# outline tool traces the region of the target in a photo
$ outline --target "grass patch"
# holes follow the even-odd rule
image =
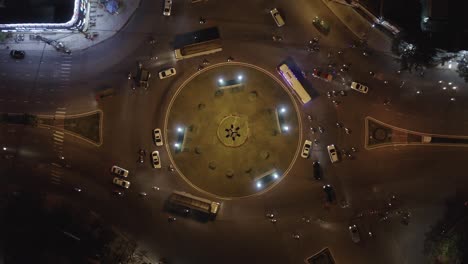
[[[393,129],[390,128],[384,125],[368,120],[368,132],[369,136],[368,141],[368,145],[371,145],[388,144],[392,142],[392,139]]]
[[[26,125],[37,126],[38,122],[38,118],[34,115],[28,114],[27,113],[23,114],[14,114],[2,113],[4,114],[0,114],[0,123],[17,124]]]
[[[64,121],[64,129],[68,131],[72,132],[88,139],[98,144],[100,143],[100,118],[101,112],[97,112],[90,115],[73,118],[66,118]]]

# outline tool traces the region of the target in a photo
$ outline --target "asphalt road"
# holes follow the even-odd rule
[[[28,52],[26,60],[12,61],[5,50],[0,53],[0,112],[19,113],[25,112],[54,114],[58,108],[65,108],[67,115],[101,108],[104,113],[103,145],[98,148],[68,135],[60,145],[53,138],[54,130],[8,125],[0,126],[0,144],[5,146],[0,164],[3,191],[34,189],[44,192],[58,192],[77,200],[138,240],[154,259],[165,257],[176,263],[299,263],[324,247],[329,247],[338,263],[425,263],[421,251],[424,230],[435,220],[444,198],[456,190],[466,192],[462,171],[466,148],[408,146],[384,148],[368,151],[364,150],[364,117],[370,116],[391,124],[417,131],[445,134],[467,134],[464,91],[456,91],[456,101],[449,100],[455,91],[442,92],[437,81],[446,78],[446,73],[434,71],[423,78],[406,73],[397,74],[398,65],[390,55],[377,53],[365,58],[360,49],[349,48],[349,43],[357,41],[321,1],[296,1],[293,6],[277,0],[274,5],[268,1],[209,2],[194,5],[184,2],[175,2],[172,16],[168,18],[161,15],[159,2],[143,1],[134,18],[114,37],[96,46],[69,56],[41,50]],[[164,200],[174,189],[197,193],[180,178],[167,170],[169,159],[164,148],[159,148],[164,169],[151,169],[148,157],[143,165],[137,163],[139,149],[156,150],[151,135],[152,128],[162,127],[167,104],[176,87],[196,71],[203,57],[174,62],[172,44],[175,35],[193,31],[210,26],[218,26],[223,40],[223,52],[208,56],[210,63],[223,62],[231,55],[236,60],[254,64],[275,73],[275,66],[289,57],[307,73],[316,67],[327,68],[329,63],[351,63],[350,71],[329,83],[307,76],[311,86],[319,96],[302,108],[303,137],[320,140],[308,160],[298,159],[289,175],[274,189],[263,195],[247,199],[223,201],[222,209],[216,221],[207,223],[181,218],[171,224],[167,220],[168,214],[162,210]],[[412,217],[409,226],[401,225],[398,216],[386,221],[356,216],[362,212],[384,208],[388,197],[394,194],[398,197],[397,208],[412,211]],[[113,197],[109,168],[115,164],[130,169],[132,186],[123,197]],[[142,61],[153,73],[150,89],[132,91],[126,77],[129,71],[136,71],[136,61]],[[333,143],[340,149],[359,148],[354,160],[345,159],[336,164],[331,165],[324,147]],[[328,36],[321,35],[310,23],[316,14],[330,22],[332,30]],[[327,207],[322,189],[324,181],[333,185],[337,193],[337,203]],[[115,88],[119,93],[97,103],[94,99],[94,89]],[[311,178],[312,160],[320,160],[325,176],[322,183]],[[278,29],[268,12],[276,6],[285,16],[286,26]],[[165,80],[158,80],[157,73],[161,68],[175,65],[178,76]],[[347,90],[347,96],[337,98],[343,103],[335,107],[326,95],[327,90]],[[361,233],[362,242],[357,244],[352,242],[347,230],[350,223],[357,223]],[[363,95],[349,89],[351,80],[363,82],[371,88],[369,94]],[[307,41],[316,36],[320,37],[321,52],[309,54],[305,49]],[[337,120],[352,130],[350,136],[335,126]],[[308,130],[312,127],[325,127],[325,133],[312,135]],[[273,224],[264,216],[273,211],[279,221]],[[272,42],[272,34],[284,36],[283,42]],[[151,35],[157,39],[157,44],[153,46],[146,42]],[[207,24],[201,26],[197,20],[201,16],[207,19]],[[77,185],[84,190],[79,194],[72,191]],[[392,99],[389,107],[382,105],[386,98]],[[146,197],[138,196],[141,191],[149,193]],[[370,76],[369,70],[378,73],[377,77]],[[343,202],[350,204],[348,208],[340,208]],[[159,56],[157,61],[148,60],[152,56]],[[371,238],[367,234],[368,229],[375,235]],[[152,190],[151,186],[159,186],[159,191]],[[293,234],[300,234],[300,239],[294,239]]]

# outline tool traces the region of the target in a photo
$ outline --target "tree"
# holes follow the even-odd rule
[[[467,81],[468,83],[468,59],[465,54],[458,60],[458,62],[457,71],[460,77],[464,79],[466,83]]]
[[[436,48],[432,46],[431,42],[424,35],[420,34],[412,37],[407,35],[403,35],[399,37],[394,39],[392,45],[392,52],[398,56],[400,61],[402,70],[409,70],[410,72],[414,69],[418,69],[429,68],[435,67],[438,63],[436,59],[438,52]]]
[[[426,235],[424,246],[424,252],[428,259],[428,263],[447,264],[457,264],[468,263],[468,253],[466,249],[468,248],[468,208],[464,204],[462,199],[456,197],[447,201],[446,206],[446,211],[444,215],[431,229]]]
[[[0,42],[4,42],[13,35],[9,32],[0,32]]]

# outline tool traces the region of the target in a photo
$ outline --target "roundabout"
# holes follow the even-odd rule
[[[250,64],[230,62],[210,66],[188,78],[176,91],[169,104],[165,119],[165,131],[169,156],[178,172],[185,181],[198,190],[217,197],[227,199],[244,197],[265,192],[279,183],[287,174],[297,157],[301,138],[301,127],[298,108],[292,96],[287,89],[275,76],[265,70]]]

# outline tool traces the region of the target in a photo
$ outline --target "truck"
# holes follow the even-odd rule
[[[173,191],[173,192],[168,199],[168,201],[171,206],[173,210],[181,209],[181,212],[188,212],[188,210],[193,210],[197,212],[201,213],[213,219],[215,218],[218,212],[220,207],[220,203],[208,200],[208,199],[198,197],[188,193],[184,192],[177,191]]]
[[[210,40],[191,44],[183,46],[182,48],[176,49],[174,50],[176,60],[180,60],[189,58],[199,56],[210,54],[222,51],[221,39],[212,39],[214,40]]]
[[[139,67],[135,79],[135,81],[138,87],[143,87],[147,89],[149,86],[149,81],[151,77],[151,73],[148,70],[141,67]]]

